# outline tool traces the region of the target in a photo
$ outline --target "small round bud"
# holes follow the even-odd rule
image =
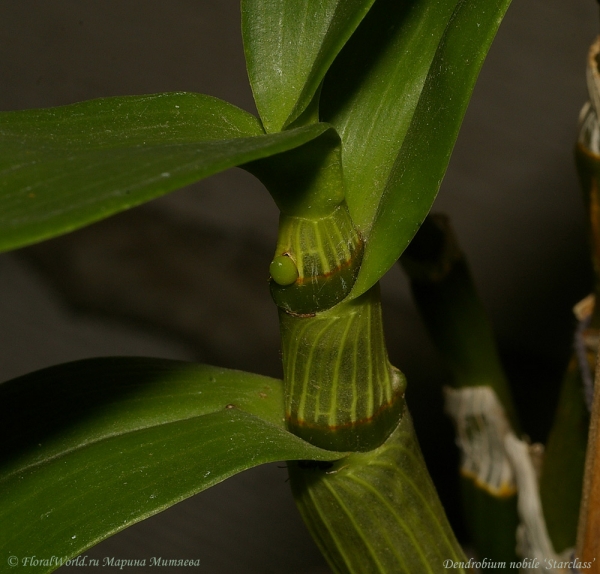
[[[271,277],[276,283],[282,286],[290,285],[296,282],[299,276],[298,268],[292,259],[287,255],[279,255],[274,258],[269,267]]]

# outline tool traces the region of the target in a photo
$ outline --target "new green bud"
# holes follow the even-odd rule
[[[299,276],[298,268],[289,255],[286,254],[275,257],[271,263],[269,269],[271,277],[278,285],[285,286],[295,283]]]
[[[356,279],[362,258],[363,248],[362,238],[353,224],[344,201],[328,215],[314,219],[282,215],[280,219],[279,238],[275,257],[271,266],[271,293],[277,305],[291,314],[308,315],[331,308],[347,297]]]

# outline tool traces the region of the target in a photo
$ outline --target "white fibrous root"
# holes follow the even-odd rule
[[[568,562],[574,550],[569,548],[560,554],[555,552],[549,536],[543,514],[539,490],[539,467],[540,445],[531,445],[514,434],[503,408],[494,390],[489,385],[457,389],[445,388],[446,411],[452,418],[456,428],[456,441],[461,453],[461,474],[470,479],[479,487],[493,496],[504,497],[517,493],[517,504],[520,523],[516,534],[517,542],[517,552],[528,566],[520,571],[530,574],[541,573],[568,574],[570,569],[560,567]]]
[[[511,428],[503,409],[494,391],[487,386],[461,388],[456,390],[446,387],[444,391],[446,412],[451,416],[455,424],[457,436],[456,440],[461,452],[461,474],[473,480],[478,487],[497,497],[507,497],[516,493],[516,485],[512,468],[504,449],[504,438]]]

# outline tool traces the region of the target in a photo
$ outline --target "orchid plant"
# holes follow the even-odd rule
[[[278,237],[269,271],[271,293],[279,315],[284,381],[240,371],[153,358],[100,358],[59,365],[0,384],[0,549],[0,557],[38,554],[74,557],[113,534],[251,467],[274,461],[288,461],[291,488],[304,521],[333,570],[342,573],[444,572],[448,567],[467,572],[471,565],[454,536],[422,458],[405,399],[406,377],[389,362],[383,332],[378,282],[403,254],[427,216],[442,181],[478,73],[510,0],[241,0],[242,28],[247,70],[259,117],[209,95],[177,93],[105,98],[53,108],[0,113],[0,250],[12,250],[75,230],[237,165],[260,179],[280,210]],[[466,477],[465,489],[480,553],[497,560],[515,559],[516,499],[514,490],[495,492]],[[475,339],[465,340],[467,368],[457,370],[457,386],[493,388],[513,430],[519,430],[505,378],[475,297],[465,302]],[[460,259],[448,233],[429,220],[402,259],[419,292],[419,280]],[[452,313],[440,331],[435,318],[449,315],[432,293],[421,297],[433,334],[451,354],[464,342],[453,332]],[[51,572],[61,564],[20,565],[23,572]],[[501,517],[497,523],[482,526],[487,516]],[[470,289],[466,271],[459,279]]]

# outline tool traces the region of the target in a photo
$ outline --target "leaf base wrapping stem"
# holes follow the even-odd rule
[[[470,566],[453,534],[423,460],[409,413],[405,408],[402,418],[397,428],[382,446],[368,453],[356,453],[332,464],[308,464],[301,462],[289,463],[290,482],[297,505],[313,537],[336,574],[404,573],[411,574],[418,572],[468,572]]]
[[[281,284],[271,270],[272,278],[270,284],[271,294],[277,306],[293,314],[311,314],[329,309],[344,300],[349,293],[356,279],[362,258],[363,242],[350,217],[346,203],[338,204],[327,216],[312,219],[281,214],[279,228],[279,236],[275,256],[289,258],[297,268],[297,277],[292,284]]]

